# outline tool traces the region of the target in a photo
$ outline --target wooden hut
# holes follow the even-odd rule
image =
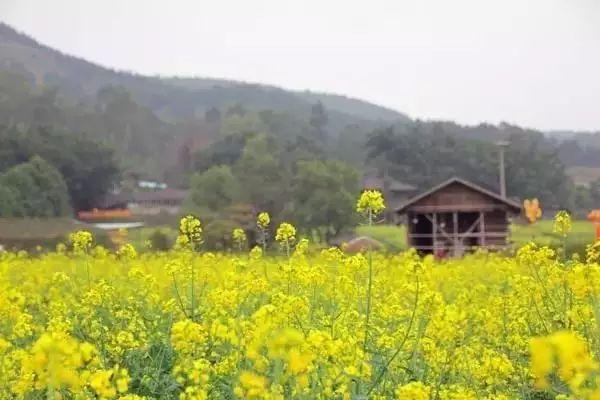
[[[490,249],[505,249],[508,245],[509,223],[509,216],[520,214],[521,208],[519,204],[472,183],[459,178],[452,178],[439,185],[409,200],[395,211],[400,215],[406,215],[408,244],[422,253],[432,253],[439,257],[450,256],[460,256],[465,252],[478,247],[482,247]]]

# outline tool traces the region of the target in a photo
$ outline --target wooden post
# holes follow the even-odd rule
[[[432,217],[432,242],[433,254],[436,255],[437,253],[437,214],[433,212]]]
[[[480,245],[483,247],[487,246],[486,245],[486,239],[485,220],[485,214],[482,210],[480,213],[480,231],[481,237],[480,235],[481,240]]]
[[[412,217],[412,213],[407,213],[406,216],[407,220],[406,221],[406,238],[408,247],[411,247],[415,245],[412,241],[412,235],[411,235],[413,227]]]
[[[458,212],[454,210],[453,215],[453,255],[456,256],[458,255],[456,253],[457,251],[459,239],[458,232]]]

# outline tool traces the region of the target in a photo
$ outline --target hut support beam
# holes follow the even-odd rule
[[[432,231],[433,237],[432,237],[434,253],[435,255],[437,252],[437,233],[438,229],[437,220],[437,214],[433,213],[431,221],[432,223]]]
[[[464,238],[465,238],[473,232],[476,228],[480,226],[481,219],[481,215],[468,229],[468,230],[464,232],[459,235],[461,238],[461,245]]]
[[[458,212],[454,211],[452,215],[453,215],[453,254],[454,256],[458,256],[459,237],[458,230]]]
[[[484,212],[480,212],[480,218],[479,216],[480,226],[480,245],[484,247],[486,246],[486,238],[485,219],[485,214]]]
[[[435,230],[436,234],[439,233],[443,235],[445,237],[450,240],[452,240],[452,237],[446,232],[444,228],[442,228],[440,224],[437,224],[437,217],[435,218],[436,222],[434,225],[434,215],[438,215],[436,214],[431,214],[431,217],[427,214],[423,214],[432,224],[432,236],[434,232],[433,226],[437,226],[437,230]]]

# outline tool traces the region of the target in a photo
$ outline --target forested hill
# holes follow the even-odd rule
[[[224,108],[240,102],[248,110],[260,110],[267,109],[287,112],[302,117],[309,115],[311,107],[315,102],[320,101],[328,108],[332,125],[340,127],[364,120],[408,121],[408,117],[401,113],[363,101],[343,96],[309,92],[297,92],[285,90],[272,86],[206,78],[169,78],[147,77],[102,67],[78,58],[66,55],[39,43],[33,39],[16,31],[8,25],[0,23],[0,67],[25,76],[30,82],[40,85],[55,87],[63,94],[76,102],[89,100],[94,97],[99,90],[109,85],[124,86],[133,96],[136,102],[150,109],[163,119],[173,121],[191,118],[201,115],[210,107]]]
[[[384,173],[422,189],[455,174],[491,187],[497,182],[496,141],[509,139],[511,146],[507,151],[507,178],[511,195],[522,197],[536,196],[549,207],[597,208],[600,203],[600,147],[596,135],[563,137],[508,124],[466,126],[450,121],[413,121],[404,114],[357,99],[308,91],[297,92],[266,85],[216,79],[147,77],[105,68],[75,57],[64,55],[0,23],[0,160],[0,178],[9,181],[43,172],[46,161],[56,169],[57,186],[67,186],[70,206],[76,211],[98,205],[112,183],[124,183],[122,178],[163,180],[172,186],[188,188],[197,195],[190,201],[198,207],[219,203],[209,211],[215,215],[228,214],[222,207],[244,204],[271,211],[275,215],[303,215],[303,226],[317,227],[333,218],[346,224],[352,209],[352,197],[363,174]],[[3,193],[17,205],[38,189],[23,192]],[[94,172],[102,171],[103,184],[84,192],[82,182],[100,182]],[[4,215],[32,215],[31,211],[14,209]],[[64,214],[66,207],[54,207],[49,214]],[[204,197],[206,193],[219,194],[220,202]],[[63,204],[64,197],[56,195],[56,204]],[[324,213],[319,218],[314,215],[317,208]]]

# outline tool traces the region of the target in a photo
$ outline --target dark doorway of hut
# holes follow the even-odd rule
[[[433,253],[437,258],[458,257],[463,256],[465,252],[476,247],[485,245],[482,229],[483,215],[477,212],[443,212],[439,213],[424,213],[412,215],[410,222],[413,226],[409,235],[413,245],[420,253]]]

